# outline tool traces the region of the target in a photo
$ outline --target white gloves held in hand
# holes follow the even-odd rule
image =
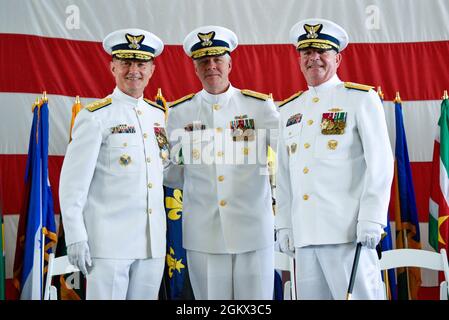
[[[381,238],[382,233],[384,232],[382,227],[380,224],[373,222],[364,220],[360,220],[357,224],[357,242],[360,242],[364,246],[370,249],[375,249]]]
[[[178,144],[173,145],[170,151],[170,158],[171,162],[177,165],[183,165],[184,163],[182,152],[182,144],[180,143],[176,143]]]
[[[293,257],[294,255],[294,246],[292,229],[290,228],[282,228],[277,230],[277,240],[279,244],[280,248],[280,251],[289,255]]]
[[[67,251],[68,259],[71,264],[75,266],[86,276],[88,272],[87,271],[87,266],[92,266],[92,264],[89,247],[87,241],[82,241],[71,244],[67,247]]]

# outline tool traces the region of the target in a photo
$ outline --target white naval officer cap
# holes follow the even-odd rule
[[[122,59],[131,59],[147,61],[153,59],[163,51],[164,45],[160,38],[148,31],[135,28],[130,28],[126,29],[121,29],[108,34],[103,41],[103,47],[106,52],[114,57]]]
[[[231,52],[238,46],[238,40],[236,34],[232,31],[224,27],[210,25],[212,26],[202,26],[190,32],[184,39],[183,46],[185,52],[190,58],[197,59],[206,56],[216,56]]]
[[[296,48],[297,50],[301,50],[309,48],[313,48],[327,50],[333,49],[339,52],[343,51],[346,47],[348,45],[349,39],[347,32],[339,25],[329,20],[316,18],[311,18],[309,19],[301,20],[292,27],[289,34],[290,40]]]

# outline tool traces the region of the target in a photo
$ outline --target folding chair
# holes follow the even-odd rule
[[[288,271],[290,275],[290,280],[285,282],[284,287],[284,300],[296,300],[296,288],[294,268],[294,258],[284,253],[275,251],[275,261],[274,265],[276,269],[283,271]]]
[[[449,271],[447,255],[445,249],[441,249],[440,253],[426,250],[414,249],[395,249],[382,252],[382,256],[380,260],[380,269],[383,270],[401,267],[417,267],[440,271],[444,272],[445,280],[440,283],[440,300],[447,300],[449,293],[448,287],[449,275]],[[386,296],[386,290],[385,292],[385,298]]]
[[[55,258],[54,253],[50,253],[49,258],[47,276],[45,285],[44,296],[44,300],[57,300],[57,290],[55,286],[51,285],[51,281],[53,276],[65,274],[69,273],[78,272],[79,270],[78,268],[70,264],[68,260],[68,256],[63,256]]]

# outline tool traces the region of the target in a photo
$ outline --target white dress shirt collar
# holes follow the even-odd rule
[[[339,78],[337,74],[335,74],[335,75],[325,82],[319,85],[314,87],[312,86],[308,86],[309,90],[310,90],[318,94],[318,93],[323,92],[331,88],[336,86],[342,82]]]
[[[135,107],[139,105],[139,103],[142,103],[143,101],[143,95],[137,99],[133,97],[128,95],[123,92],[117,87],[116,87],[113,92],[113,95],[112,93],[113,98],[120,100],[120,102],[130,106]]]

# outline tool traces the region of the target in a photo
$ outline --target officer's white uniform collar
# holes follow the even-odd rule
[[[323,92],[332,87],[334,87],[342,82],[337,75],[336,73],[335,75],[325,82],[319,85],[314,87],[312,86],[308,86],[309,90],[313,91],[317,93]]]
[[[213,94],[209,93],[204,89],[199,93],[203,100],[204,100],[208,103],[213,104],[226,104],[237,89],[236,89],[230,84],[228,89],[224,92],[220,94]]]
[[[117,87],[116,87],[113,92],[113,94],[112,94],[114,99],[120,100],[120,102],[130,106],[135,107],[139,104],[143,102],[143,95],[137,99],[128,95],[123,92]]]

